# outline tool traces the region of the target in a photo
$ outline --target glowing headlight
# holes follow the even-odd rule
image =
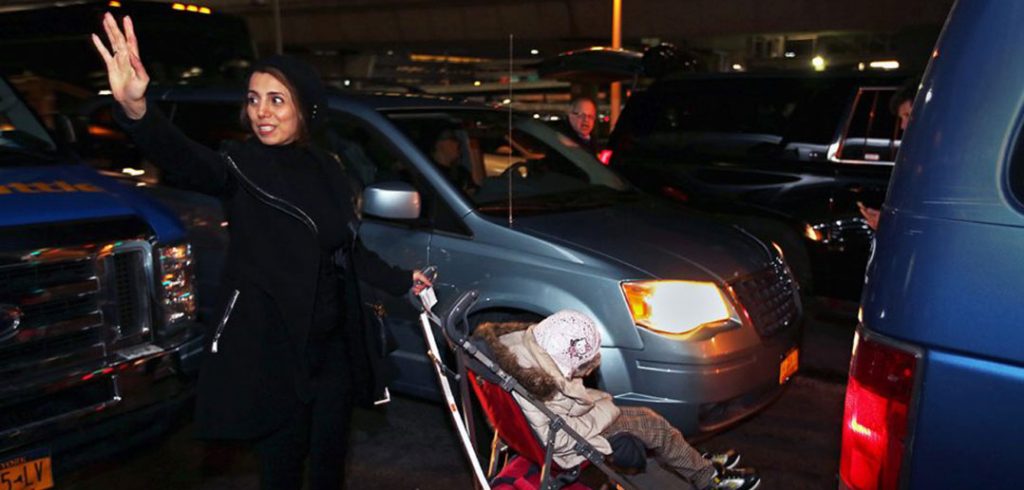
[[[159,248],[160,276],[160,282],[162,293],[162,303],[164,315],[164,325],[169,326],[185,320],[191,320],[195,318],[196,304],[194,289],[194,279],[191,247],[187,244]]]
[[[806,224],[804,232],[805,237],[813,241],[818,242],[822,241],[824,238],[823,234],[820,232],[818,228],[810,224]]]
[[[635,323],[640,326],[663,333],[680,334],[692,331],[702,326],[724,322],[737,317],[733,309],[721,290],[714,283],[690,281],[639,281],[622,283],[622,288]]]

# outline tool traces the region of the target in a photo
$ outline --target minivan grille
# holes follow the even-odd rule
[[[757,332],[764,337],[769,337],[796,321],[800,312],[798,292],[794,281],[784,263],[776,258],[772,264],[768,267],[731,283],[730,285],[740,303],[746,310]]]

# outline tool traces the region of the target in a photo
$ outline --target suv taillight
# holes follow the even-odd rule
[[[841,447],[840,476],[846,487],[856,490],[887,490],[897,489],[908,430],[908,414],[914,386],[918,355],[914,352],[885,343],[872,336],[866,338],[859,330],[854,340],[854,347],[846,395]]]

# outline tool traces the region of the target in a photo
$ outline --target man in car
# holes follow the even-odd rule
[[[596,155],[600,149],[593,135],[593,131],[596,123],[597,111],[597,107],[594,101],[588,97],[582,96],[574,98],[571,102],[567,116],[569,123],[570,131],[565,131],[573,140],[583,148]]]

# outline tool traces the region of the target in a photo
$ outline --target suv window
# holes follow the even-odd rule
[[[667,83],[631,98],[613,136],[612,146],[616,148],[617,156],[647,156],[656,158],[703,157],[747,157],[754,148],[780,144],[800,117],[808,113],[811,100],[824,88],[832,85],[816,79],[767,79],[752,77],[733,79],[684,80]],[[824,144],[830,143],[835,133],[834,126],[824,137]],[[815,122],[814,129],[822,127],[821,120]]]
[[[896,87],[869,87],[859,89],[854,104],[853,109],[836,153],[836,159],[840,161],[867,162],[893,162],[899,145],[899,130],[898,117],[889,110],[889,100],[895,92]]]

